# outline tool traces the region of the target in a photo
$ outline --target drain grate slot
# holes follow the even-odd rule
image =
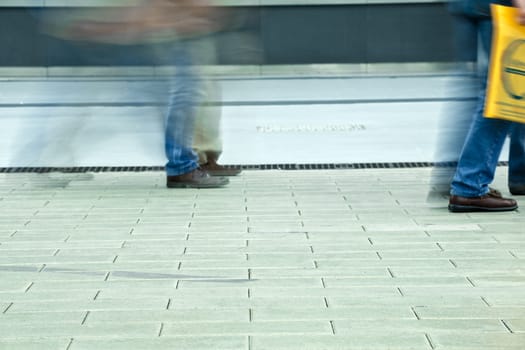
[[[228,165],[225,167],[246,170],[332,170],[355,169],[387,169],[410,168],[439,167],[454,167],[456,164],[452,162],[446,163],[418,162],[387,162],[385,163],[339,163],[317,164],[266,164]],[[0,173],[46,173],[53,172],[74,173],[97,172],[138,172],[161,171],[165,170],[163,166],[88,166],[86,167],[0,167]],[[498,166],[509,166],[507,161],[498,162]]]

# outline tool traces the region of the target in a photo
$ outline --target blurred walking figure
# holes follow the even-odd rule
[[[222,152],[221,121],[221,107],[214,105],[199,108],[195,120],[194,130],[193,149],[197,154],[201,169],[213,176],[235,176],[241,173],[241,169],[229,168],[217,163]],[[204,92],[208,100],[216,101],[220,101],[220,90],[213,81],[208,80],[204,82]]]
[[[172,188],[190,187],[197,188],[208,188],[225,186],[229,181],[225,177],[211,177],[207,171],[200,168],[197,154],[192,149],[192,142],[196,109],[201,103],[201,78],[194,66],[196,61],[186,39],[204,34],[214,30],[219,23],[213,16],[212,8],[203,0],[137,0],[134,6],[130,6],[100,10],[76,10],[66,26],[68,31],[63,31],[59,34],[69,40],[126,45],[161,43],[169,48],[163,52],[168,56],[162,58],[175,67],[175,71],[170,80],[170,93],[164,126],[167,182],[167,187]],[[49,31],[54,32],[52,26]]]
[[[525,125],[496,119],[488,119],[483,116],[487,74],[487,65],[479,69],[481,74],[477,90],[479,97],[473,109],[466,108],[454,112],[454,116],[458,116],[451,128],[456,128],[455,139],[440,140],[439,152],[448,151],[452,163],[457,153],[457,166],[451,180],[449,210],[453,212],[486,211],[505,211],[517,209],[517,204],[515,200],[502,197],[500,192],[489,187],[493,180],[499,158],[506,138],[510,135],[509,174],[509,190],[513,195],[525,195]],[[478,56],[478,37],[481,44],[482,61],[487,62],[490,51],[492,35],[492,24],[490,14],[489,0],[456,0],[449,4],[454,20],[459,61],[467,61]],[[443,184],[453,174],[444,167],[440,169],[434,169],[432,183],[439,194],[443,189]],[[515,5],[525,11],[524,3],[520,3],[521,0],[515,0]],[[512,6],[510,0],[502,0],[508,1],[507,5]]]

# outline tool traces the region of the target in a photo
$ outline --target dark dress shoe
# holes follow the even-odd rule
[[[213,177],[205,171],[200,169],[196,169],[191,172],[179,175],[173,176],[167,176],[167,188],[215,188],[222,187],[228,184],[229,180],[223,177]]]
[[[499,195],[490,192],[485,195],[478,197],[463,197],[454,195],[450,197],[448,208],[450,212],[461,212],[498,211],[509,211],[517,209],[518,206],[516,201],[508,198],[504,198]]]
[[[242,171],[240,169],[236,168],[232,168],[223,166],[214,162],[208,162],[208,163],[201,165],[201,168],[207,172],[212,176],[235,176],[239,175]]]
[[[525,185],[509,185],[509,190],[511,194],[516,195],[525,195]]]

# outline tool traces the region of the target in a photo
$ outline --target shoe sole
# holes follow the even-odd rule
[[[512,211],[517,209],[519,205],[517,205],[510,207],[495,208],[491,208],[472,206],[467,206],[450,204],[449,203],[448,208],[450,212],[495,212]]]
[[[218,184],[217,183],[213,184],[199,184],[179,183],[167,183],[166,186],[168,188],[201,188],[205,189],[212,188],[220,188],[226,186],[229,182],[230,181],[226,181],[226,182]]]

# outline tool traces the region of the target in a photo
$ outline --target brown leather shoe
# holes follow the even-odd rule
[[[208,163],[201,165],[201,168],[207,172],[212,176],[235,176],[239,175],[242,171],[240,169],[236,168],[231,168],[223,166],[217,163],[212,162],[208,162]]]
[[[450,197],[448,208],[450,212],[467,212],[490,211],[509,211],[517,209],[518,206],[516,201],[512,199],[502,197],[496,194],[490,192],[485,195],[478,197],[463,197],[454,195]]]
[[[167,188],[215,188],[222,187],[228,184],[229,180],[223,177],[213,177],[205,171],[200,169],[196,169],[191,172],[179,175],[173,176],[167,176]]]

